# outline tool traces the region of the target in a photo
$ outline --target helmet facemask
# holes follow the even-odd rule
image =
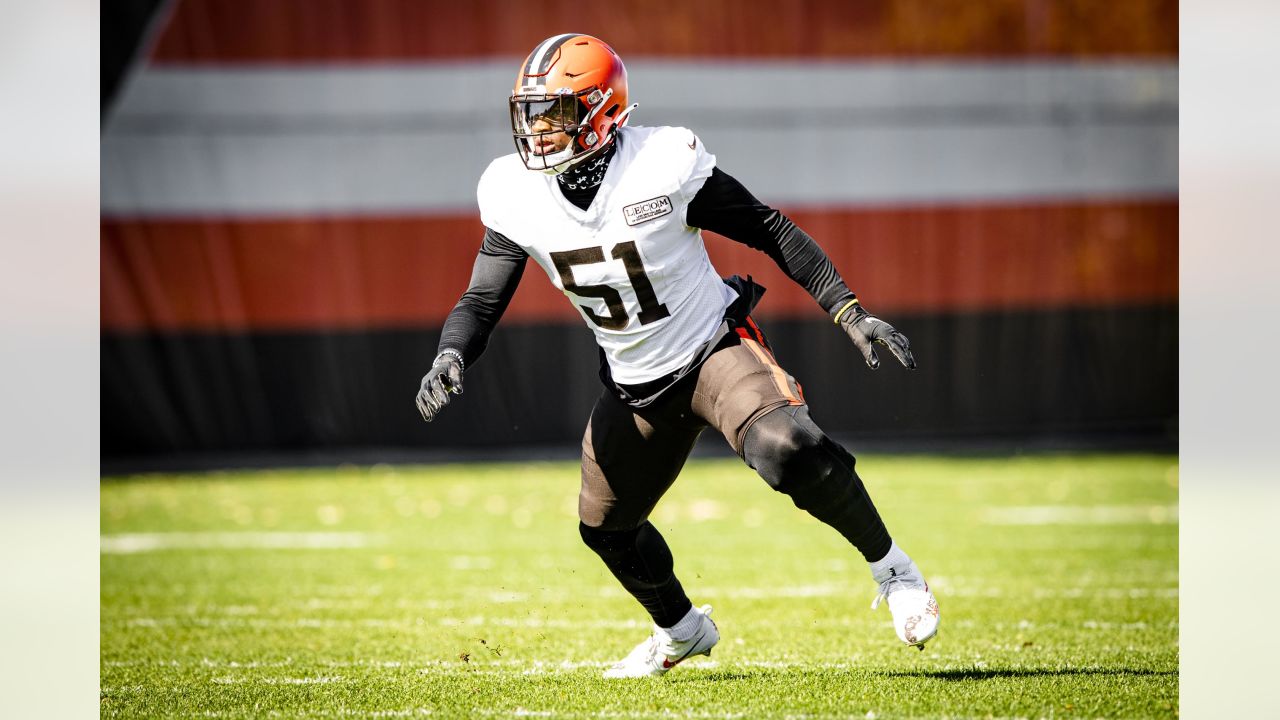
[[[514,94],[510,100],[510,107],[513,137],[517,151],[527,168],[551,175],[559,175],[604,148],[612,138],[612,132],[603,139],[593,126],[593,121],[612,95],[612,90],[602,92],[597,88],[590,88],[576,94],[565,89],[553,94]]]

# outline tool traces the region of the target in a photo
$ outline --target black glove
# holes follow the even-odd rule
[[[898,361],[907,369],[916,369],[916,363],[910,350],[910,345],[907,337],[896,330],[893,326],[869,313],[855,300],[844,306],[842,310],[836,314],[836,321],[848,335],[863,355],[867,365],[873,370],[878,368],[880,363],[873,344],[877,342],[886,346]]]
[[[416,398],[416,404],[424,420],[430,423],[450,401],[450,394],[462,394],[463,363],[460,354],[451,350],[444,350],[435,358],[432,368],[422,379],[419,393]]]

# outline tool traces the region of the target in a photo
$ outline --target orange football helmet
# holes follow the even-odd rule
[[[512,131],[517,151],[527,168],[553,175],[558,175],[607,147],[637,105],[628,105],[627,73],[621,60],[611,47],[597,38],[587,35],[570,33],[553,36],[539,43],[522,63],[510,100]],[[567,145],[559,146],[565,140],[561,133],[569,139]]]

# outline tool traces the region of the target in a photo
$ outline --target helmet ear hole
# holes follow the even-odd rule
[[[608,109],[604,113],[604,115],[611,118],[615,116],[619,109],[621,105],[615,104]]]

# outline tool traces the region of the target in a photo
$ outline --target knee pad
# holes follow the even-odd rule
[[[639,527],[623,531],[603,531],[580,523],[579,530],[585,544],[595,552],[628,589],[649,589],[669,583],[673,580],[673,559],[670,551],[660,533],[647,521]]]
[[[603,558],[608,559],[623,555],[636,545],[639,528],[621,531],[607,531],[592,527],[580,522],[579,526],[580,536],[585,544]]]
[[[884,557],[891,543],[890,537],[855,469],[855,458],[842,447],[830,439],[812,422],[803,406],[779,408],[763,416],[748,430],[743,444],[744,458],[775,490],[787,494],[796,506],[840,532],[868,559]]]
[[[853,458],[838,445],[827,438],[810,418],[804,406],[785,406],[768,413],[755,422],[747,432],[743,444],[744,458],[750,466],[758,472],[773,489],[793,496],[823,484],[835,475],[846,474],[838,472],[844,464],[852,474]]]

